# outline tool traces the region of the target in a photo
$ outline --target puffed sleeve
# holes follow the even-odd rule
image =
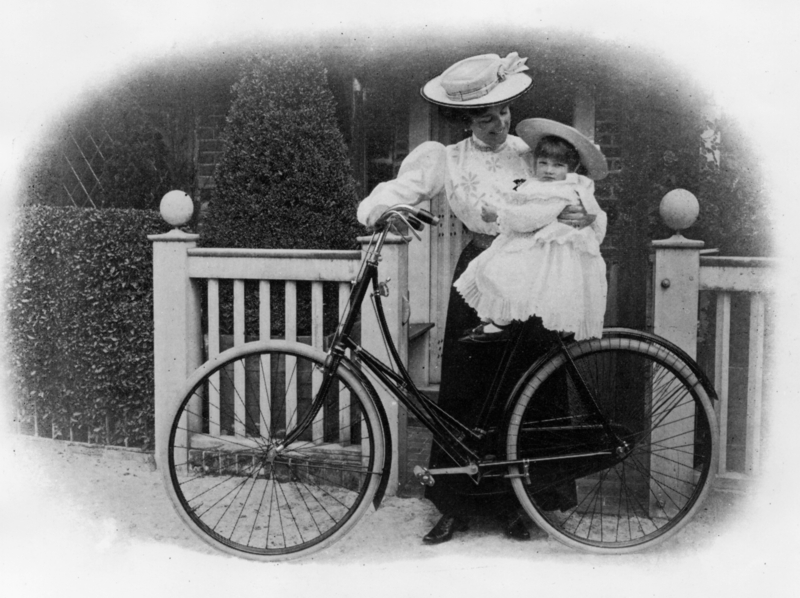
[[[396,179],[378,184],[369,195],[360,204],[357,211],[357,218],[362,224],[366,224],[366,219],[372,209],[379,205],[393,206],[399,204],[406,204],[415,205],[442,192],[444,185],[446,164],[445,159],[445,146],[437,142],[424,142],[414,149],[403,161]]]
[[[598,243],[602,243],[606,234],[607,228],[607,215],[600,207],[594,195],[594,181],[587,177],[578,175],[578,182],[576,186],[579,198],[583,206],[589,214],[597,215],[595,221],[590,225],[597,237]]]

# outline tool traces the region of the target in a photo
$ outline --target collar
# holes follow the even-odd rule
[[[470,139],[475,149],[482,152],[491,152],[496,153],[501,151],[507,146],[508,142],[508,136],[502,144],[494,148],[487,144],[483,142],[479,139],[473,134]]]

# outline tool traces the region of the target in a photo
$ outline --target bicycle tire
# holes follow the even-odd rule
[[[513,488],[524,510],[547,533],[568,546],[596,553],[628,553],[662,542],[680,530],[699,509],[712,484],[718,459],[718,437],[714,411],[705,389],[685,360],[658,343],[618,334],[612,337],[574,343],[567,348],[581,377],[591,391],[613,434],[628,443],[629,449],[618,455],[609,454],[543,461],[511,466],[509,472]],[[607,444],[607,432],[579,398],[575,379],[568,372],[566,356],[559,352],[543,364],[531,368],[517,387],[508,418],[506,445],[508,460],[587,454]]]
[[[694,374],[700,381],[708,397],[711,401],[712,406],[716,406],[718,399],[717,394],[712,382],[702,368],[679,346],[665,338],[655,334],[634,329],[619,327],[612,327],[603,329],[603,337],[606,338],[617,336],[649,342],[663,347],[688,364]]]
[[[160,458],[166,489],[179,515],[204,541],[227,553],[256,560],[270,561],[298,558],[323,549],[343,537],[367,511],[387,472],[385,468],[385,438],[380,416],[371,394],[345,366],[338,368],[318,417],[302,431],[301,437],[278,453],[273,450],[303,419],[321,380],[326,354],[307,345],[282,341],[266,341],[234,347],[206,363],[190,378],[171,419]]]

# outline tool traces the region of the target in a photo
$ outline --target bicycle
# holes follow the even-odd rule
[[[223,352],[197,369],[187,382],[159,456],[168,493],[179,515],[203,540],[228,553],[260,560],[298,558],[324,548],[347,534],[371,506],[378,508],[385,493],[392,461],[391,427],[368,372],[390,391],[433,435],[434,440],[452,457],[455,466],[430,470],[418,465],[414,472],[421,483],[431,485],[442,475],[467,475],[477,484],[492,478],[508,479],[524,511],[551,536],[572,547],[603,553],[627,553],[672,537],[698,511],[713,481],[718,450],[713,387],[695,362],[672,342],[648,333],[619,328],[606,329],[602,338],[576,342],[555,333],[551,350],[530,366],[508,397],[490,396],[490,410],[499,408],[503,417],[469,427],[441,409],[414,385],[390,337],[381,302],[386,286],[378,281],[377,266],[382,247],[394,223],[402,222],[415,230],[439,222],[431,213],[404,204],[387,211],[372,237],[329,349],[325,352],[300,343],[275,340],[246,343]],[[351,336],[362,302],[370,294],[390,358],[389,366],[368,352]],[[567,484],[575,497],[567,507],[550,505],[543,491]],[[238,427],[238,435],[220,434]]]

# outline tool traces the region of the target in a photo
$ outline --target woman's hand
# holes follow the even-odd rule
[[[481,217],[484,222],[495,222],[498,217],[497,212],[491,207],[487,205],[483,205],[481,209]]]
[[[379,204],[373,208],[369,213],[366,219],[366,226],[368,230],[373,230],[378,220],[389,208],[389,206]]]
[[[578,229],[581,229],[591,225],[596,220],[596,215],[587,213],[585,209],[582,205],[566,206],[557,219],[558,221]]]
[[[366,225],[368,231],[373,232],[378,221],[390,207],[382,204],[374,207],[367,216]],[[408,234],[408,228],[405,223],[396,218],[391,226],[391,231],[401,236],[404,236]]]

